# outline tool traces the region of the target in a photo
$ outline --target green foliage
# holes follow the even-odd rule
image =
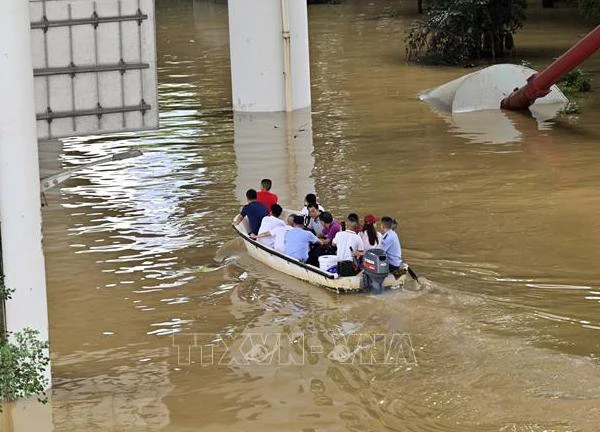
[[[579,105],[574,101],[569,101],[559,112],[559,114],[570,115],[575,114],[579,114],[581,111]]]
[[[48,343],[39,340],[39,332],[28,328],[14,334],[10,341],[0,341],[0,400],[11,401],[21,398],[37,395],[39,401],[45,403],[47,400],[44,393],[48,383],[44,376],[44,371],[50,362],[46,354]]]
[[[577,93],[588,92],[591,90],[591,79],[589,74],[580,69],[572,71],[563,77],[557,84],[566,96],[570,98],[577,98]],[[581,111],[579,104],[575,101],[571,101],[558,113],[565,115],[579,114]]]
[[[0,301],[4,301],[9,300],[14,292],[14,289],[9,288],[5,286],[4,281],[4,275],[0,273]]]
[[[535,69],[532,63],[526,60],[521,60],[521,66],[527,67],[531,69]]]
[[[566,75],[557,83],[561,90],[566,94],[572,94],[580,92],[589,92],[591,89],[591,83],[592,79],[587,73],[580,69],[577,69],[572,71]]]
[[[341,4],[343,0],[307,0],[307,3],[308,5],[313,4]]]
[[[596,22],[600,21],[600,0],[579,0],[579,8],[581,15],[590,20]]]
[[[490,58],[495,59],[513,48],[513,34],[521,27],[525,17],[526,0],[431,0],[425,19],[413,23],[407,37],[407,59],[436,64],[460,65],[472,59]]]
[[[11,401],[21,398],[32,396],[38,396],[38,400],[45,403],[46,399],[44,392],[48,385],[47,379],[44,378],[44,372],[49,363],[49,357],[47,356],[48,342],[39,340],[39,331],[27,328],[19,332],[14,333],[10,339],[5,333],[3,328],[0,337],[0,412],[2,401]],[[4,276],[0,273],[0,302],[4,303],[11,298],[15,290],[6,287],[4,283]],[[4,307],[2,303],[2,313],[4,313]]]

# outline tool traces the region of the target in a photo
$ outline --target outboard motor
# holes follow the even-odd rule
[[[375,294],[379,294],[383,292],[383,283],[389,272],[389,268],[386,253],[381,249],[372,249],[365,252],[363,259],[363,274],[362,278],[363,287],[368,289]]]

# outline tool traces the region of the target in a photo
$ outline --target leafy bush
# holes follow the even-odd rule
[[[572,71],[563,77],[558,83],[558,85],[564,93],[571,94],[579,92],[589,92],[591,89],[591,78],[587,73],[580,69],[577,69]]]
[[[577,94],[583,92],[589,92],[591,89],[591,78],[587,73],[580,69],[576,69],[564,76],[557,84],[559,87],[567,97],[572,98],[579,99]],[[566,106],[559,113],[565,115],[579,114],[581,111],[579,104],[574,100],[568,102]]]
[[[44,393],[48,385],[48,381],[44,376],[45,370],[49,364],[49,358],[46,354],[49,344],[39,339],[39,331],[27,328],[19,332],[15,332],[10,339],[4,328],[4,316],[2,316],[2,332],[0,336],[0,412],[2,401],[13,401],[17,399],[32,396],[38,396],[38,400],[45,403],[47,399]],[[4,302],[10,299],[14,289],[7,288],[4,284],[4,276],[0,273],[0,301],[2,305],[2,314],[4,314]]]
[[[14,291],[14,289],[9,288],[5,286],[4,281],[4,275],[0,273],[0,340],[5,339],[5,335],[6,329],[4,328],[5,324],[5,301],[11,298]]]
[[[0,301],[5,301],[11,298],[12,294],[14,293],[14,289],[9,288],[5,286],[4,281],[4,275],[0,273]]]
[[[573,101],[569,101],[559,112],[559,114],[568,115],[577,114],[581,112],[579,105],[575,102]]]
[[[521,27],[525,17],[526,0],[432,0],[425,19],[413,23],[407,37],[407,59],[428,63],[456,65],[473,59],[490,58],[495,59],[503,55],[506,50],[511,50],[514,44],[512,35]]]
[[[27,328],[22,331],[14,333],[10,341],[0,341],[0,400],[12,401],[22,398],[36,395],[41,402],[46,402],[44,393],[48,385],[47,380],[44,376],[44,372],[49,363],[49,359],[46,354],[48,343],[39,340],[39,331]]]
[[[600,0],[579,0],[579,9],[581,14],[586,18],[592,21],[596,22],[600,21]]]

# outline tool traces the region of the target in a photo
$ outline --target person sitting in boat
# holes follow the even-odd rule
[[[314,193],[310,193],[306,195],[305,200],[305,206],[302,208],[301,213],[304,217],[309,215],[309,205],[313,204],[317,204],[319,212],[324,212],[325,210],[317,201],[317,197]]]
[[[274,229],[278,227],[283,227],[287,225],[280,217],[283,210],[281,206],[277,204],[273,204],[271,207],[271,215],[265,216],[262,220],[259,231],[257,236],[251,235],[251,237],[257,240],[261,243],[270,248],[274,247],[275,236],[273,234]]]
[[[362,230],[359,234],[363,242],[364,250],[366,251],[372,249],[379,248],[381,243],[382,238],[382,234],[376,230],[375,225],[378,220],[373,214],[369,214],[364,217],[363,223]]]
[[[309,257],[307,263],[318,267],[318,257],[325,255],[335,255],[336,251],[335,246],[332,245],[332,241],[337,233],[341,230],[341,225],[335,220],[329,212],[323,212],[318,216],[322,227],[321,235],[319,237],[321,241],[320,245],[317,245],[310,250]]]
[[[381,217],[381,221],[383,233],[381,243],[379,248],[385,251],[388,261],[388,267],[391,273],[397,272],[400,268],[402,261],[402,253],[399,238],[394,228],[398,225],[395,219],[388,216]]]
[[[333,217],[330,212],[322,212],[319,216],[320,221],[322,225],[322,231],[321,236],[324,240],[323,244],[331,244],[332,240],[334,239],[336,234],[341,230],[341,226]]]
[[[360,219],[357,213],[350,213],[347,218],[347,222],[352,222],[351,226],[353,227],[351,228],[350,228],[350,224],[348,224],[348,229],[351,229],[357,234],[359,234],[362,230],[362,226],[360,223]]]
[[[301,214],[293,218],[294,227],[285,234],[285,254],[305,263],[308,259],[310,245],[318,243],[321,244],[323,241],[315,236],[312,232],[304,229],[304,218]]]
[[[305,219],[305,226],[310,230],[318,237],[322,234],[323,227],[320,221],[319,217],[321,213],[318,204],[312,203],[307,206],[309,214]]]
[[[272,230],[272,234],[274,237],[274,249],[279,252],[285,253],[285,236],[287,232],[293,228],[295,214],[290,214],[287,218],[287,224],[281,227],[277,227]]]
[[[269,210],[271,210],[273,204],[278,204],[278,196],[270,191],[272,186],[272,181],[269,179],[261,179],[261,190],[257,194],[257,201],[263,204]]]
[[[237,215],[234,221],[236,225],[240,224],[245,216],[248,220],[249,226],[249,234],[258,234],[260,227],[263,218],[269,214],[269,212],[265,206],[257,201],[257,192],[253,189],[249,189],[246,193],[246,197],[248,202],[241,210],[240,214]]]
[[[357,223],[354,218],[355,214],[351,213],[347,218],[346,223],[346,230],[337,232],[337,233],[333,239],[332,244],[337,247],[336,253],[338,262],[345,261],[353,261],[355,256],[361,255],[364,249],[362,240],[355,230]]]

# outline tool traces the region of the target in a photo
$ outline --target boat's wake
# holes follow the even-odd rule
[[[228,241],[218,248],[215,254],[215,261],[221,264],[226,264],[238,261],[240,256],[245,253],[245,248],[243,242],[240,238],[236,238]]]

